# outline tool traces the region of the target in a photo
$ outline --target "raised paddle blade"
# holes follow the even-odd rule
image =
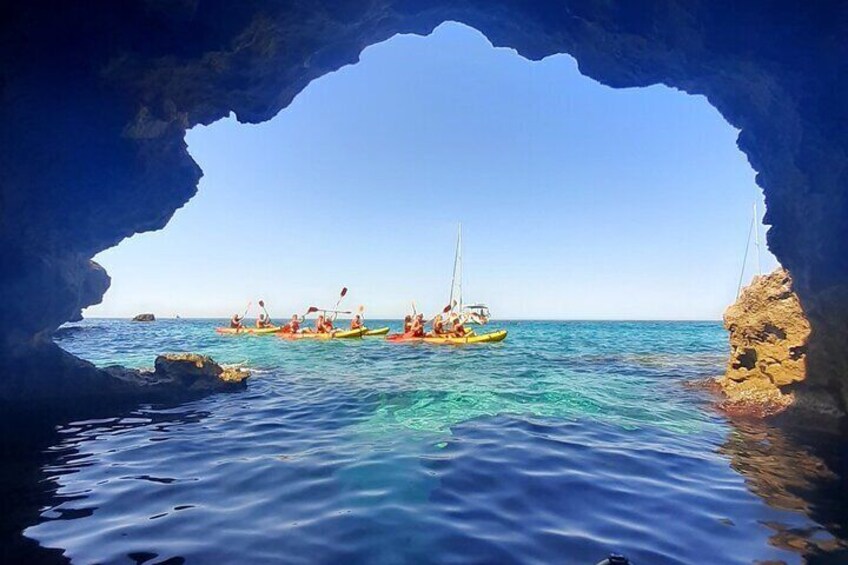
[[[442,313],[447,313],[452,309],[452,305],[450,304],[443,309]]]
[[[348,290],[347,287],[343,287],[341,291],[340,296],[343,297],[347,294]]]
[[[265,304],[263,300],[259,300],[259,303],[258,301],[259,306],[264,308],[265,306]]]
[[[361,314],[363,313],[365,309],[364,305],[360,305],[357,310],[359,314]]]

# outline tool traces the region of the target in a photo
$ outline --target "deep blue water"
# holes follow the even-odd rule
[[[175,406],[145,406],[119,418],[70,423],[59,430],[60,441],[50,448],[43,480],[59,485],[57,493],[25,535],[82,563],[124,563],[180,557],[194,563],[445,563],[595,563],[611,551],[622,552],[638,564],[672,563],[727,564],[772,560],[801,563],[808,543],[831,544],[835,541],[779,483],[796,465],[777,460],[774,477],[751,475],[751,456],[774,462],[774,453],[758,454],[758,445],[768,443],[734,428],[710,406],[707,394],[683,384],[722,373],[727,349],[726,332],[715,322],[512,322],[491,324],[511,331],[505,343],[457,348],[387,343],[378,339],[327,342],[285,341],[273,336],[219,336],[213,320],[169,320],[146,324],[109,320],[88,320],[62,333],[61,346],[98,364],[151,365],[156,354],[169,351],[207,352],[221,363],[240,363],[255,371],[245,392],[218,395]]]

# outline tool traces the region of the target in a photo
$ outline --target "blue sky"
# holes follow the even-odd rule
[[[162,316],[226,316],[263,297],[275,317],[334,302],[342,285],[350,287],[347,306],[365,305],[371,317],[401,317],[413,299],[426,311],[438,310],[447,301],[458,222],[464,223],[465,301],[486,301],[499,318],[620,319],[717,319],[734,299],[754,200],[764,210],[752,169],[735,145],[737,132],[703,99],[661,86],[616,91],[579,74],[575,60],[563,54],[532,63],[508,49],[495,49],[476,29],[445,23],[428,37],[399,36],[365,50],[359,63],[314,81],[279,116],[261,125],[242,125],[231,118],[188,132],[189,150],[205,172],[197,196],[176,213],[165,231],[138,235],[95,257],[114,278],[103,304],[89,308],[84,315],[126,317],[147,310]],[[763,246],[763,270],[771,270],[777,263]],[[757,268],[750,260],[746,283]]]

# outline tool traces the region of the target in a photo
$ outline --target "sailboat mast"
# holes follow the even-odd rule
[[[461,223],[457,240],[451,284],[449,303],[453,310],[454,296],[456,289],[456,285],[457,271],[460,264],[461,256]],[[461,299],[461,291],[460,293],[460,301]],[[460,282],[461,280],[461,273],[460,275]]]
[[[458,290],[459,296],[459,312],[461,312],[463,307],[462,282],[463,277],[462,270],[462,233],[461,224],[460,222],[458,233],[458,250],[459,282],[459,286]]]

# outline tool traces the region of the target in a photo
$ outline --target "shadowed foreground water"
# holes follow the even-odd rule
[[[595,563],[611,551],[623,552],[638,564],[668,563],[837,562],[845,557],[839,495],[843,478],[779,431],[758,425],[734,428],[709,408],[706,397],[682,384],[721,372],[727,341],[719,323],[512,322],[503,325],[511,331],[506,342],[492,346],[453,348],[389,344],[376,340],[318,343],[282,341],[272,336],[217,336],[212,321],[169,321],[146,324],[93,319],[63,334],[62,346],[99,364],[150,365],[156,352],[179,350],[205,352],[226,363],[242,363],[257,371],[246,392],[219,395],[177,406],[146,406],[113,418],[72,422],[59,428],[39,467],[49,499],[24,535],[81,563],[158,562],[173,558],[190,562],[395,563],[464,562]],[[817,492],[830,492],[833,504],[816,500]]]

